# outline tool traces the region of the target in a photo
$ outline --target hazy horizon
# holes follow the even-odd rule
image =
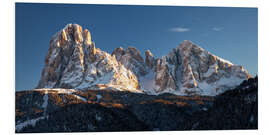
[[[137,6],[113,5],[71,4],[33,4],[16,3],[15,11],[16,39],[16,68],[16,90],[21,90],[32,89],[36,87],[40,78],[45,59],[49,46],[49,41],[54,34],[63,28],[69,23],[76,23],[91,31],[92,39],[96,44],[97,48],[110,53],[116,48],[121,46],[125,48],[132,46],[136,47],[144,57],[144,52],[149,49],[156,57],[160,57],[169,53],[171,49],[176,47],[185,40],[189,40],[210,52],[235,64],[244,66],[253,76],[257,74],[258,70],[258,12],[257,8],[241,8],[219,7],[192,7],[170,6]]]

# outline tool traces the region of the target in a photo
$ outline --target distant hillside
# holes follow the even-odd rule
[[[29,132],[79,132],[112,131],[151,131],[160,130],[164,131],[179,130],[213,130],[236,129],[258,129],[258,82],[256,77],[243,82],[238,87],[215,97],[201,96],[197,95],[189,96],[179,96],[167,93],[155,96],[141,93],[136,93],[124,91],[106,90],[98,90],[78,91],[70,89],[31,90],[27,91],[16,92],[16,132],[24,133]]]

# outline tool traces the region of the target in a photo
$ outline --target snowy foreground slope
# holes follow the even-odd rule
[[[225,92],[217,96],[180,96],[168,93],[156,95],[148,95],[148,94],[114,90],[91,90],[79,91],[72,89],[39,89],[16,92],[16,132],[20,133],[47,132],[87,132],[110,131],[149,131],[194,130],[249,129],[258,129],[258,86],[257,79],[250,78],[249,80],[242,83],[234,89]]]
[[[178,95],[188,95],[192,94],[203,95],[209,95],[214,96],[238,85],[244,80],[249,79],[250,75],[244,67],[232,64],[232,63],[212,54],[189,41],[186,40],[174,49],[166,56],[159,58],[155,58],[153,54],[148,49],[145,53],[145,60],[141,55],[139,51],[133,47],[129,47],[126,49],[116,48],[111,55],[97,48],[91,38],[90,30],[84,29],[77,24],[68,24],[64,29],[56,33],[52,38],[50,42],[50,47],[45,61],[45,65],[37,88],[69,88],[79,90],[111,88],[122,91],[126,90],[136,92],[142,92],[150,94],[172,93]]]

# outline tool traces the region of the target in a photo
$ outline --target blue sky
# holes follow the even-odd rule
[[[157,57],[168,54],[171,49],[176,47],[184,40],[189,40],[214,54],[230,61],[235,64],[243,65],[252,75],[256,75],[258,71],[258,12],[257,8],[241,8],[219,7],[192,7],[170,6],[128,6],[120,5],[62,4],[38,4],[16,3],[15,12],[15,49],[15,58],[16,90],[20,90],[33,89],[37,84],[40,78],[46,55],[49,47],[49,41],[53,34],[60,30],[68,23],[76,23],[91,31],[93,41],[95,42],[97,47],[110,53],[116,48],[120,46],[124,47],[133,46],[140,50],[143,56],[145,50],[149,49]]]

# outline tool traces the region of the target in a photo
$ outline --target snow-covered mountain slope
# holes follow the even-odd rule
[[[178,94],[178,95],[185,94],[215,95],[223,92],[228,89],[232,88],[238,85],[243,81],[251,77],[247,70],[241,66],[232,64],[232,63],[216,56],[194,44],[191,42],[186,40],[171,51],[168,55],[161,58],[156,59],[156,64],[152,67],[152,71],[154,71],[155,77],[151,80],[155,80],[153,90],[157,93],[162,93],[166,92]],[[154,74],[150,72],[149,74]],[[148,75],[145,76],[148,78]]]
[[[179,95],[195,94],[204,95],[209,95],[214,96],[238,85],[244,80],[248,79],[250,76],[246,69],[241,66],[232,64],[232,63],[216,56],[189,41],[185,41],[175,48],[166,56],[157,59],[148,49],[145,53],[145,61],[139,51],[134,47],[129,47],[125,49],[121,47],[115,49],[111,55],[97,48],[91,38],[90,32],[86,29],[83,31],[81,26],[77,24],[68,24],[64,29],[54,35],[50,42],[50,46],[49,51],[46,57],[45,66],[42,73],[42,76],[37,88],[71,88],[80,90],[97,89],[104,89],[108,88],[122,91],[125,90],[137,92],[144,92],[150,94],[171,93]]]

